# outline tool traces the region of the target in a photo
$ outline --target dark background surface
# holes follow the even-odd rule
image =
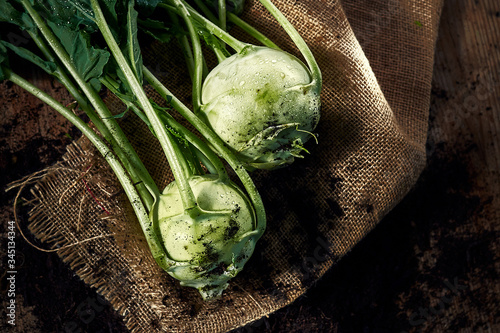
[[[428,150],[428,165],[411,193],[361,242],[305,295],[291,305],[236,332],[466,332],[500,332],[498,277],[499,272],[500,140],[498,136],[500,125],[500,5],[493,1],[450,1],[445,4],[437,47],[430,115]],[[18,234],[16,239],[18,270],[16,281],[18,309],[15,332],[127,332],[118,314],[90,288],[85,285],[54,253],[44,253],[28,246]],[[0,123],[0,188],[11,182],[51,165],[59,159],[72,139],[79,135],[61,116],[9,84],[3,83],[0,87],[1,112]],[[12,202],[14,193],[0,193],[0,230],[4,236],[8,221],[13,219]],[[64,93],[33,73],[32,78],[57,94]],[[5,306],[1,307],[0,329],[5,326]],[[1,281],[2,299],[4,299],[7,285],[4,275]],[[3,257],[8,245],[3,236],[0,251]]]

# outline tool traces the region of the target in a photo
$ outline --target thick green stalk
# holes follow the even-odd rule
[[[160,117],[165,124],[169,126],[175,131],[185,137],[198,151],[203,150],[199,146],[200,139],[190,132],[185,128],[174,120],[167,112],[159,113]],[[131,101],[125,98],[121,98],[119,93],[114,86],[114,82],[109,79],[100,81],[123,102],[127,108],[132,110],[147,126],[151,127],[151,123],[147,117],[141,109]],[[177,156],[181,157],[179,161],[183,170],[190,170],[190,169],[186,160],[182,158],[183,153],[176,148],[178,148],[176,144],[173,145],[176,150]],[[193,174],[190,172],[185,173],[185,177],[189,177]],[[207,160],[208,163],[212,164],[211,160]],[[207,146],[207,150],[213,153]],[[175,139],[170,135],[170,139]],[[201,172],[201,165],[199,168]],[[194,141],[197,139],[199,141]]]
[[[202,12],[212,23],[217,24],[218,22],[217,18],[203,2],[202,0],[194,0],[195,4],[199,7]]]
[[[188,38],[184,35],[180,37],[180,43],[181,47],[184,51],[184,53],[188,69],[188,72],[190,76],[191,80],[193,80],[195,71],[195,62],[192,50],[191,49]]]
[[[226,1],[224,0],[218,0],[219,21],[219,26],[221,29],[226,31],[227,29],[227,25],[226,6]]]
[[[150,209],[154,201],[153,198],[144,182],[140,182],[140,180],[148,177],[135,175],[140,174],[140,170],[135,171],[135,168],[127,158],[125,154],[117,144],[116,141],[111,133],[94,111],[86,98],[77,88],[74,83],[65,71],[60,67],[59,62],[53,55],[51,50],[42,38],[28,31],[35,43],[42,52],[48,61],[58,64],[55,73],[55,75],[66,88],[89,118],[91,122],[95,125],[97,129],[110,144],[117,155],[120,159],[131,176],[133,182],[137,184],[137,189],[144,201],[148,210]],[[149,186],[155,191],[159,192],[151,178]]]
[[[167,269],[171,264],[169,258],[166,256],[162,246],[154,231],[146,209],[141,201],[141,199],[127,173],[108,146],[103,141],[87,124],[72,112],[50,96],[21,77],[7,69],[3,68],[6,78],[21,87],[41,100],[56,110],[80,130],[98,150],[110,166],[117,177],[129,200],[142,228],[153,256],[156,261],[162,268]]]
[[[127,96],[123,96],[119,91],[117,86],[118,86],[117,82],[108,76],[101,78],[100,82],[111,92],[122,101],[127,108],[126,111],[130,109],[149,127],[151,127],[149,120],[144,114]]]
[[[167,112],[160,112],[159,115],[163,122],[175,131],[180,134],[191,144],[197,149],[198,154],[201,150],[205,166],[213,171],[212,173],[218,173],[220,178],[228,178],[227,174],[225,175],[221,174],[221,170],[213,166],[218,163],[223,167],[215,154],[196,136],[174,120]],[[111,91],[120,98],[127,108],[132,110],[141,120],[145,122],[147,126],[151,127],[151,124],[149,120],[142,110],[129,100],[121,97],[114,86],[112,80],[102,80],[101,82]],[[215,161],[204,156],[210,154],[215,156]],[[182,154],[180,151],[178,157]],[[187,177],[192,174],[186,174]],[[202,171],[200,165],[199,169]],[[188,169],[183,166],[186,170]],[[223,169],[224,173],[225,169]]]
[[[261,43],[266,46],[275,49],[281,49],[275,44],[268,38],[254,27],[240,18],[240,17],[233,13],[226,11],[227,21],[231,22],[240,28],[253,37]],[[196,5],[200,8],[203,14],[209,20],[215,24],[217,23],[217,19],[212,13],[204,4],[201,0],[195,0]]]
[[[169,114],[164,115],[165,122],[177,132],[184,136],[184,138],[206,157],[215,170],[214,171],[218,174],[219,178],[222,182],[227,182],[229,178],[226,171],[224,166],[220,160],[214,152],[199,138],[180,124]]]
[[[194,76],[195,60],[193,56],[193,53],[189,44],[187,36],[183,35],[181,38],[180,43],[186,58],[189,74],[190,72],[190,77],[193,83],[196,82]],[[171,16],[174,23],[174,25],[178,24],[177,16],[173,13],[180,15],[180,11],[176,8],[168,6],[161,6],[166,9]],[[223,61],[226,57],[223,50],[215,47],[213,49],[219,62]],[[201,52],[197,57],[201,58],[202,64],[202,81],[208,71],[205,60]],[[195,38],[197,39],[197,43],[201,45],[198,39],[196,32],[194,32]],[[193,32],[189,30],[190,36],[193,40]],[[192,21],[190,20],[186,23],[192,26]],[[193,85],[193,90],[197,89]],[[197,112],[196,107],[194,112]],[[223,45],[220,47],[224,48]],[[217,20],[214,18],[215,22]],[[201,82],[198,84],[201,85]]]
[[[267,47],[279,50],[280,48],[262,33],[236,15],[228,11],[228,21],[234,24],[243,30],[248,34]]]
[[[227,58],[223,51],[219,48],[213,48],[213,50],[217,58],[218,63],[222,62],[223,61]]]
[[[223,182],[227,181],[229,178],[223,164],[214,152],[199,138],[176,121],[171,115],[166,112],[159,113],[163,123],[171,127],[175,131],[183,136],[201,155],[204,161],[204,165],[209,169],[211,173],[216,173]],[[142,110],[137,107],[133,102],[125,99],[121,99],[124,104],[129,108],[149,126],[152,126]],[[116,90],[109,81],[102,81],[112,92]]]
[[[190,6],[183,1],[182,1],[188,10],[190,15],[205,27],[210,33],[218,38],[235,50],[236,52],[240,52],[247,44],[242,42],[235,38],[215,24],[200,14]],[[174,7],[161,3],[157,6],[159,6],[168,10],[172,10],[178,13],[178,10]]]
[[[224,158],[235,172],[241,181],[247,192],[256,210],[257,224],[257,228],[262,235],[266,227],[266,216],[264,206],[261,198],[251,178],[243,165],[225,145],[222,141],[209,127],[181,102],[174,96],[170,92],[146,67],[143,67],[143,73],[145,78],[150,84],[164,99],[169,100],[170,104],[189,122],[193,125],[204,138],[214,146],[218,154]]]
[[[176,140],[172,134],[168,129],[166,132],[168,139],[171,143],[174,155],[175,155],[177,163],[179,164],[179,169],[182,173],[181,179],[189,179],[193,174],[186,157],[185,157]],[[181,181],[176,181],[177,183]]]
[[[294,42],[305,59],[308,65],[311,72],[313,81],[312,84],[318,94],[320,93],[322,85],[322,77],[320,69],[316,61],[314,56],[306,43],[301,36],[293,26],[288,20],[274,4],[269,0],[259,0],[263,6],[267,9],[280,24]]]
[[[84,93],[101,118],[102,123],[106,126],[110,134],[106,139],[111,141],[114,147],[119,147],[116,152],[122,162],[126,166],[135,184],[143,181],[149,191],[142,190],[141,194],[149,207],[153,202],[152,196],[156,196],[158,191],[154,182],[131,145],[109,110],[96,91],[83,79],[74,66],[69,56],[57,38],[52,32],[43,19],[31,5],[29,0],[21,0],[21,2],[54,52]],[[106,136],[106,130],[101,133]]]
[[[177,183],[185,212],[190,215],[199,213],[195,197],[189,184],[185,176],[180,162],[176,154],[174,144],[155,111],[142,87],[119,47],[110,30],[98,1],[99,0],[91,0],[91,3],[97,24],[101,33],[116,61],[126,78],[129,85],[137,99],[138,103],[141,107],[150,121],[151,124],[167,158]]]
[[[183,50],[184,55],[187,65],[190,78],[193,80],[195,64],[195,62],[192,50],[189,41],[188,37],[184,34],[183,35],[177,38],[182,50]],[[174,26],[178,26],[179,22],[177,14],[172,12],[168,11],[169,16]]]
[[[64,70],[61,69],[57,59],[53,55],[51,50],[42,38],[41,38],[30,30],[26,30],[30,35],[32,39],[44,55],[47,60],[57,64],[55,75],[66,88],[75,99],[79,105],[86,113],[92,121],[98,119],[93,111],[90,107],[86,99],[78,90],[71,79]],[[100,132],[102,132],[100,128],[101,124],[94,123]]]
[[[197,113],[199,112],[201,105],[201,89],[203,74],[203,56],[202,52],[201,45],[198,35],[190,18],[190,14],[184,4],[179,0],[172,0],[178,10],[181,16],[184,20],[188,30],[191,40],[192,46],[192,50],[194,57],[194,67],[192,83],[192,97],[194,112]]]

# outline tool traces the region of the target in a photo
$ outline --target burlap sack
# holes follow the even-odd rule
[[[343,0],[274,0],[276,4],[297,28],[311,47],[323,71],[322,117],[318,130],[319,145],[309,144],[310,155],[284,170],[253,173],[268,212],[268,228],[243,272],[232,281],[229,288],[218,301],[203,302],[195,290],[182,287],[156,265],[148,251],[145,241],[114,176],[84,138],[69,147],[64,159],[31,190],[35,198],[29,227],[35,235],[55,248],[78,243],[57,252],[85,282],[97,288],[123,316],[126,326],[133,332],[224,332],[260,318],[292,302],[303,293],[372,229],[410,190],[425,164],[425,148],[434,48],[442,2],[438,0]],[[177,95],[189,100],[190,83],[184,70],[169,60],[176,55],[174,49],[154,44],[146,57],[150,67]],[[122,122],[158,183],[164,185],[169,180],[168,166],[146,129],[134,126],[133,119],[126,119]],[[297,54],[297,50],[272,18],[257,1],[247,1],[244,18],[268,35],[287,51]],[[115,110],[121,107],[110,97],[107,101]],[[161,61],[151,56],[166,55]]]

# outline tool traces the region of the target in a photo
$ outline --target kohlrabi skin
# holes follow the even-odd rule
[[[311,132],[315,129],[320,117],[320,99],[319,92],[312,83],[311,72],[301,61],[292,55],[280,50],[248,45],[241,52],[227,58],[212,70],[204,81],[202,89],[202,105],[200,111],[200,116],[238,156],[251,169],[276,169],[289,164],[304,151],[303,144],[313,136]]]
[[[218,297],[227,286],[227,281],[241,271],[253,252],[258,235],[254,210],[245,194],[232,182],[227,183],[220,181],[218,176],[214,175],[190,176],[189,183],[199,205],[199,210],[195,215],[185,213],[178,188],[175,182],[170,183],[164,190],[156,206],[158,229],[167,255],[173,264],[167,271],[170,275],[179,280],[181,285],[197,288],[204,299],[212,299]]]

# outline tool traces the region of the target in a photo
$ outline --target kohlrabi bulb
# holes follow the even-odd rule
[[[249,168],[274,169],[293,163],[294,157],[301,157],[304,143],[313,136],[311,132],[315,129],[320,117],[320,96],[312,81],[311,74],[307,67],[297,58],[283,51],[262,47],[248,46],[239,53],[227,58],[212,70],[205,80],[202,89],[202,104],[200,116],[238,156]]]
[[[179,280],[181,285],[193,287],[199,290],[204,299],[209,299],[219,296],[227,286],[227,281],[239,272],[250,257],[253,252],[258,233],[256,229],[256,220],[253,207],[246,196],[234,183],[222,182],[216,175],[190,176],[189,183],[198,204],[197,213],[193,215],[185,213],[178,188],[175,182],[170,183],[164,190],[154,210],[157,215],[157,225],[167,256],[173,263],[167,271],[170,275]]]

